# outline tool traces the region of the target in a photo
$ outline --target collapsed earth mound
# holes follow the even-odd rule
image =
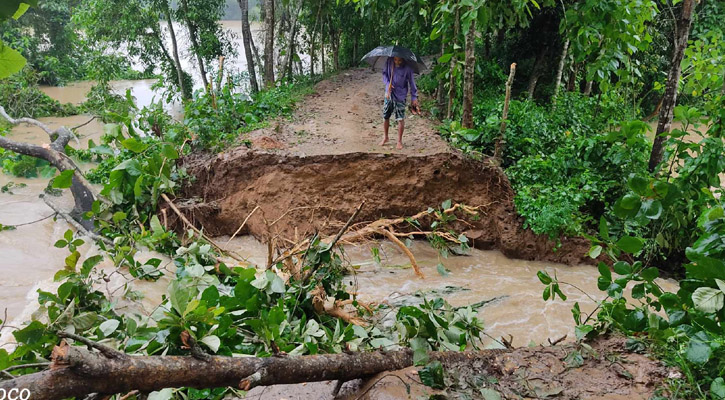
[[[579,238],[563,238],[555,252],[556,243],[521,227],[522,222],[514,210],[512,188],[503,172],[486,161],[475,161],[454,153],[443,153],[421,156],[409,156],[392,154],[350,153],[338,155],[295,156],[249,151],[243,147],[215,155],[195,155],[185,161],[188,172],[196,178],[182,190],[182,198],[175,201],[189,220],[212,236],[234,234],[244,220],[249,218],[240,234],[248,233],[263,241],[273,238],[279,242],[294,241],[317,232],[330,235],[339,229],[364,199],[366,203],[354,222],[371,222],[378,219],[410,216],[431,207],[437,208],[446,200],[480,208],[480,218],[474,221],[460,222],[454,227],[465,232],[475,247],[482,249],[498,249],[508,257],[573,264],[587,262],[588,242]],[[166,212],[171,226],[183,228],[172,212]]]

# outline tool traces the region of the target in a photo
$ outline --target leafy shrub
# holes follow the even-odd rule
[[[184,123],[195,136],[193,144],[204,149],[220,150],[234,143],[242,133],[251,131],[262,126],[261,121],[274,116],[289,114],[296,101],[311,90],[311,85],[306,81],[285,85],[262,91],[250,97],[244,94],[236,93],[232,86],[224,86],[221,91],[216,91],[211,94],[199,91],[195,93],[193,100],[186,104]]]
[[[7,79],[0,80],[0,104],[5,108],[9,115],[16,118],[23,117],[27,117],[36,118],[48,116],[61,116],[72,115],[77,113],[76,107],[71,104],[62,104],[48,96],[38,88],[38,83],[39,77],[31,68],[27,67],[20,73],[14,75]]]
[[[606,293],[607,297],[599,302],[596,317],[583,318],[577,303],[572,311],[577,325],[576,332],[579,339],[613,329],[634,337],[628,341],[632,348],[649,349],[683,372],[685,378],[676,383],[683,398],[722,398],[725,393],[725,334],[725,214],[719,195],[723,193],[719,177],[725,170],[725,164],[722,160],[723,138],[707,136],[699,143],[684,142],[685,133],[690,124],[702,121],[702,115],[694,108],[677,107],[675,116],[683,125],[683,130],[673,130],[667,143],[666,157],[660,166],[660,176],[652,176],[643,171],[629,175],[623,193],[609,207],[606,218],[600,218],[598,234],[592,238],[591,256],[607,255],[612,261],[612,267],[599,263],[598,289]],[[667,292],[656,280],[662,270],[669,269],[657,255],[673,253],[682,252],[682,257],[675,257],[677,274],[685,274],[676,292]],[[545,286],[544,299],[553,298],[550,287],[560,283],[541,271],[539,278]]]
[[[86,96],[88,98],[81,104],[80,108],[82,111],[100,116],[104,122],[108,122],[114,119],[113,115],[128,116],[134,114],[136,110],[135,102],[131,94],[130,88],[126,90],[125,97],[115,93],[108,83],[101,83],[92,87]]]
[[[503,151],[503,164],[516,193],[515,202],[518,213],[524,217],[525,225],[539,234],[547,234],[553,238],[562,234],[575,235],[586,233],[589,221],[597,221],[609,204],[618,198],[629,173],[642,170],[645,166],[648,146],[645,140],[646,124],[639,122],[623,122],[620,129],[605,133],[615,121],[625,115],[621,106],[603,104],[599,114],[591,112],[597,107],[596,100],[572,92],[563,95],[555,111],[528,101],[511,100]],[[474,104],[474,129],[462,129],[458,123],[452,123],[442,129],[442,135],[453,145],[470,153],[493,154],[496,141],[500,135],[503,98],[488,96]]]

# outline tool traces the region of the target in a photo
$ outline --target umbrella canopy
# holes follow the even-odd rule
[[[375,69],[381,71],[385,68],[388,57],[399,57],[405,60],[406,64],[410,66],[414,71],[415,73],[419,73],[423,70],[427,68],[421,59],[410,50],[404,47],[395,45],[396,46],[381,46],[377,47],[365,55],[362,59],[372,66]]]

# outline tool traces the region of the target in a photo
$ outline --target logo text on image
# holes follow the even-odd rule
[[[17,388],[13,388],[8,390],[4,388],[0,388],[0,400],[26,400],[30,399],[31,393],[29,389],[25,388],[21,389]]]

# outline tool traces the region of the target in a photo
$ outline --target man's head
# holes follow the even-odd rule
[[[394,61],[396,67],[400,67],[404,62],[403,58],[399,57],[394,57],[393,61]]]

